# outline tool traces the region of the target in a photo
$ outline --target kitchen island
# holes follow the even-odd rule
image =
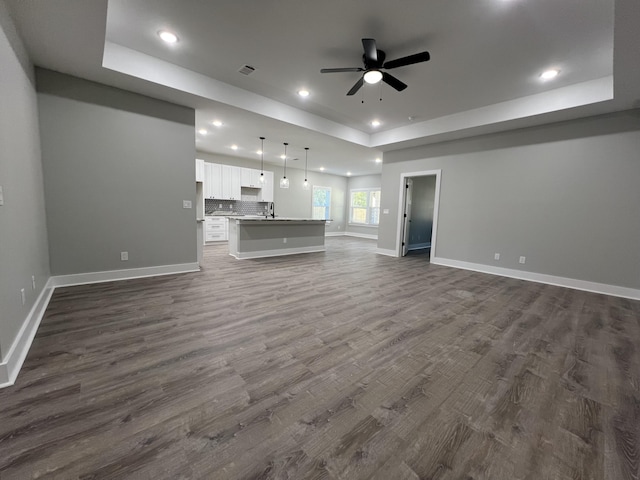
[[[228,242],[229,254],[238,259],[247,259],[325,251],[325,228],[326,220],[299,218],[236,216],[229,216],[229,223]]]

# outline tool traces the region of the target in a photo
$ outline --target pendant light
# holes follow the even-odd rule
[[[309,147],[305,147],[305,177],[303,185],[303,188],[306,190],[310,189],[309,188],[309,183],[307,177],[308,154]]]
[[[264,143],[265,137],[259,137],[261,141],[261,173],[260,178],[259,180],[262,185],[265,181],[263,165],[264,163]]]
[[[288,143],[284,142],[284,174],[282,179],[280,179],[280,188],[285,188],[283,189],[289,188],[289,179],[287,179],[286,174],[287,151],[287,149]]]

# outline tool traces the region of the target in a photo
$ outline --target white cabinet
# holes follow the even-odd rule
[[[241,168],[226,165],[222,165],[222,198],[232,200],[241,200]]]
[[[274,176],[273,172],[265,171],[264,173],[265,181],[262,185],[260,197],[260,201],[265,202],[274,202]]]
[[[228,240],[228,219],[225,217],[212,217],[210,216],[205,218],[205,233],[204,231],[205,242],[224,241]]]
[[[198,159],[196,159],[195,168],[195,174],[196,182],[204,182],[205,180],[205,164],[204,160]]]
[[[241,168],[241,187],[259,188],[263,187],[260,181],[260,171],[255,169],[245,168]]]
[[[223,199],[222,182],[222,167],[221,165],[204,162],[204,197],[206,198]]]
[[[256,199],[258,201],[269,202],[273,202],[274,191],[273,182],[274,175],[273,172],[264,171],[265,180],[264,184],[260,182],[260,170],[211,163],[202,161],[202,173],[204,185],[204,198],[213,199],[242,200],[242,187],[246,187],[260,189],[260,193]],[[196,162],[196,175],[198,171],[198,165]]]

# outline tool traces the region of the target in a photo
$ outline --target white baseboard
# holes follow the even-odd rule
[[[51,286],[56,287],[80,285],[130,279],[185,273],[201,271],[198,262],[190,263],[137,268],[75,274],[55,276],[50,278]]]
[[[322,252],[326,251],[325,246],[314,246],[310,247],[297,247],[285,249],[271,250],[247,252],[240,252],[230,255],[240,260],[245,259],[250,259],[272,257],[276,256],[291,255],[305,253],[309,253]]]
[[[640,290],[588,281],[537,273],[504,268],[480,264],[437,257],[431,257],[430,262],[434,264],[469,270],[507,277],[569,288],[596,293],[638,300],[640,300]]]
[[[346,236],[362,238],[377,240],[379,235],[375,234],[367,234],[352,232],[347,232],[349,231],[343,233]]]
[[[378,248],[376,250],[377,255],[378,254],[394,257],[398,257],[398,253],[395,250]]]
[[[40,293],[23,324],[4,361],[0,362],[0,388],[7,387],[13,385],[23,364],[48,305],[54,289],[47,283]]]
[[[130,269],[57,276],[50,277],[25,320],[4,361],[0,361],[0,388],[8,387],[14,384],[23,363],[27,355],[55,288],[69,286],[138,278],[181,273],[195,272],[201,270],[196,262],[187,264],[171,265]]]
[[[340,236],[344,236],[345,234],[345,232],[325,232],[325,236],[327,237]]]

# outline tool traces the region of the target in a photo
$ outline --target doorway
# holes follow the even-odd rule
[[[405,173],[401,175],[401,184],[399,208],[398,249],[398,256],[415,255],[424,255],[426,259],[435,256],[438,211],[441,169],[430,171]]]

